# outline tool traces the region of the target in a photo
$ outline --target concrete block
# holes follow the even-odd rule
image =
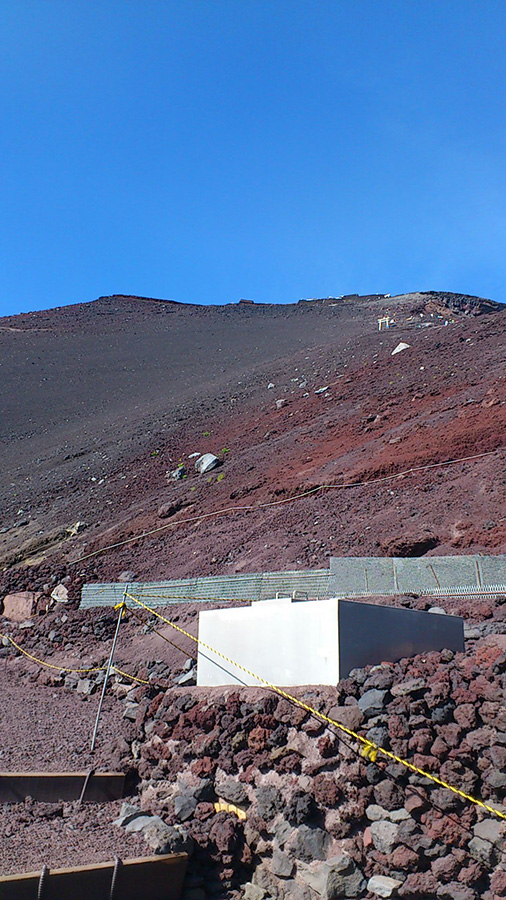
[[[249,607],[207,610],[199,614],[199,648],[197,674],[197,685],[204,686],[235,684],[257,685],[262,683],[255,675],[269,683],[284,686],[308,684],[335,684],[347,676],[352,669],[446,648],[456,651],[464,650],[463,621],[460,617],[442,615],[337,599],[301,602],[286,598],[258,602]],[[381,709],[381,692],[376,690],[374,697]]]

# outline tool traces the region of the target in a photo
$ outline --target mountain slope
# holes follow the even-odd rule
[[[248,304],[202,307],[125,297],[102,298],[92,303],[2,319],[4,522],[1,544],[5,587],[39,585],[53,573],[69,574],[73,581],[116,578],[126,568],[140,577],[159,578],[326,565],[327,555],[481,552],[505,552],[504,481],[506,398],[504,367],[505,308],[486,300],[433,292],[389,296],[330,298],[283,306]],[[493,451],[489,456],[359,487],[323,489],[294,502],[278,503],[317,486],[369,481],[420,466]],[[223,466],[203,477],[195,473],[189,454],[209,451],[219,455]],[[160,532],[78,563],[81,556],[162,526]],[[178,524],[225,508],[273,503],[277,505]],[[183,461],[188,477],[178,482],[165,475]],[[395,319],[395,327],[379,333],[377,319],[386,313]],[[89,527],[67,540],[66,529],[79,520]],[[391,356],[399,341],[411,346]]]

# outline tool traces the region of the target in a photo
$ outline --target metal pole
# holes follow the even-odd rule
[[[125,597],[125,593],[123,596],[123,601],[120,606],[117,624],[110,655],[107,668],[102,691],[95,724],[91,745],[91,751],[94,751],[96,740],[100,716],[104,699],[110,673],[112,667],[114,654],[115,650],[121,621],[124,610],[126,606]]]

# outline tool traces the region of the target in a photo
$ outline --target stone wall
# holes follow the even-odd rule
[[[493,900],[506,897],[504,821],[379,754],[375,763],[359,755],[354,739],[341,740],[319,720],[273,693],[250,688],[136,688],[125,694],[124,737],[118,743],[118,763],[138,771],[140,808],[158,818],[167,839],[151,844],[159,850],[193,846],[184,900],[201,900],[221,896],[261,900],[399,897],[408,900]],[[492,633],[480,639],[467,654],[435,653],[355,671],[335,688],[298,688],[300,699],[398,755],[503,811],[506,785],[506,710],[503,704],[506,663],[506,636]]]

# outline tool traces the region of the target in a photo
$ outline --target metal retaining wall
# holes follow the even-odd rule
[[[435,594],[468,593],[472,590],[482,591],[494,587],[500,592],[504,591],[506,584],[506,556],[439,556],[416,558],[331,558],[330,567],[331,574],[329,589],[330,596],[367,595],[372,594],[394,595],[402,593]]]

